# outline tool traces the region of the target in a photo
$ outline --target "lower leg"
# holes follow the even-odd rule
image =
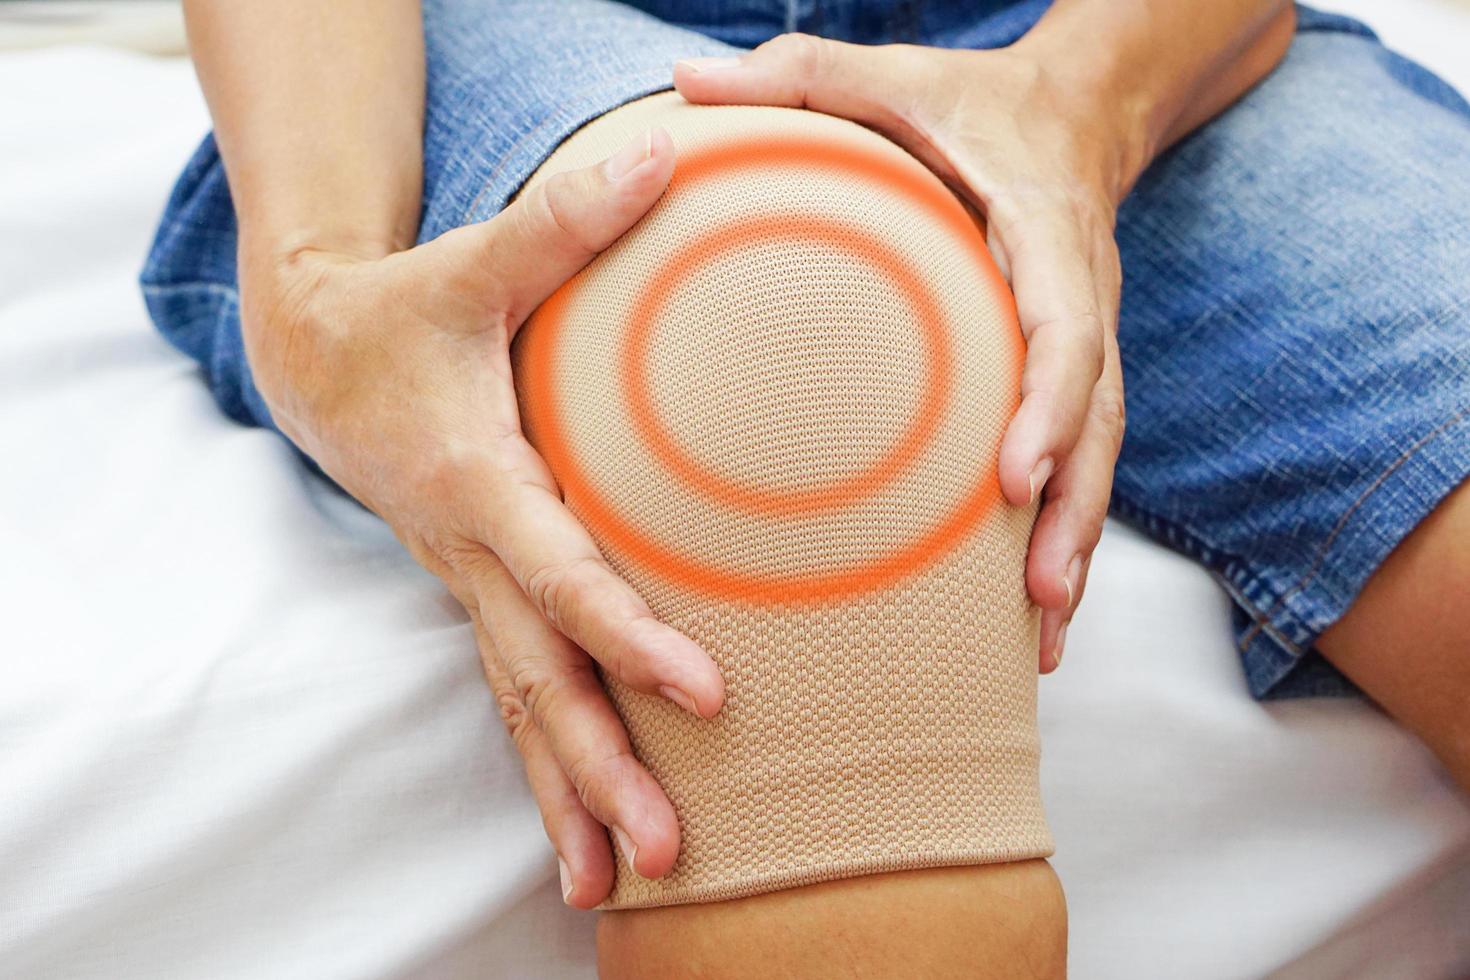
[[[531,182],[598,158],[645,127],[663,126],[677,145],[680,171],[659,206],[518,337],[515,363],[526,427],[577,508],[602,495],[626,525],[652,529],[699,574],[662,572],[595,519],[588,527],[656,613],[706,646],[727,679],[727,702],[718,717],[691,724],[657,701],[608,686],[640,756],[678,805],[680,861],[655,881],[619,860],[598,936],[602,977],[1057,977],[1065,972],[1066,910],[1040,808],[1035,710],[1037,614],[1024,593],[1024,560],[1035,508],[984,507],[946,533],[939,553],[914,552],[946,515],[974,509],[977,460],[993,459],[1016,395],[1022,347],[1001,282],[969,217],[922,165],[856,124],[792,109],[692,107],[666,94],[624,105],[573,134]],[[767,495],[732,493],[668,464],[626,406],[625,364],[607,352],[626,349],[639,295],[694,249],[705,257],[673,287],[649,339],[647,383],[703,459]],[[812,490],[882,463],[869,449],[901,445],[929,390],[949,388],[930,435],[880,487],[811,505]],[[852,568],[885,567],[896,551],[917,555],[904,575],[852,585]],[[544,398],[554,390],[561,414],[585,427],[559,443]],[[739,588],[716,584],[706,568],[734,571]],[[942,343],[919,339],[927,322],[942,324]],[[570,479],[574,462],[588,471],[581,491]],[[871,874],[904,863],[933,866]],[[802,598],[824,580],[817,604]]]
[[[1052,978],[1066,975],[1066,909],[1059,881],[1048,863],[1034,860],[1014,863],[923,869],[836,880],[729,901],[602,913],[598,926],[598,969],[603,980],[678,978],[881,978],[907,976],[934,978]]]
[[[1470,485],[1468,481],[1452,493],[1391,553],[1344,616],[1318,639],[1318,649],[1350,679],[1435,752],[1461,787],[1470,793]]]

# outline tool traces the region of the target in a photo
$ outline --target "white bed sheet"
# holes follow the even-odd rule
[[[234,426],[216,413],[189,363],[151,333],[133,279],[171,179],[207,123],[186,64],[100,49],[73,48],[0,54],[0,682],[0,974],[9,977],[592,977],[592,917],[560,904],[555,867],[516,757],[482,682],[470,632],[445,592],[403,554],[384,527],[307,476],[276,436]],[[1420,746],[1364,703],[1319,700],[1262,707],[1248,699],[1227,636],[1227,600],[1205,572],[1116,525],[1109,525],[1063,671],[1043,682],[1044,784],[1072,914],[1072,975],[1082,978],[1310,976],[1449,977],[1470,971],[1470,808]]]

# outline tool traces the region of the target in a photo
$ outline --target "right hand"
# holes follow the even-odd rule
[[[642,135],[605,163],[544,181],[490,221],[457,229],[406,252],[364,257],[298,246],[268,258],[242,261],[243,330],[254,377],[278,425],[341,486],[386,521],[418,562],[440,577],[468,611],[499,709],[521,754],[549,836],[572,878],[568,904],[590,909],[609,893],[614,876],[607,827],[641,875],[654,878],[670,870],[678,853],[679,829],[673,806],[633,753],[626,731],[596,676],[593,661],[636,691],[669,697],[706,719],[721,710],[725,687],[715,663],[696,643],[657,621],[644,601],[606,565],[591,537],[563,503],[550,471],[522,434],[508,351],[518,327],[542,301],[635,223],[661,195],[674,169],[674,149],[662,131]]]

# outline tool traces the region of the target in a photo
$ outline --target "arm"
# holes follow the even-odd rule
[[[1113,230],[1118,205],[1155,154],[1228,105],[1269,72],[1284,54],[1294,27],[1294,9],[1283,0],[1060,0],[1025,37],[1007,49],[966,51],[899,45],[865,47],[800,35],[780,36],[743,58],[684,61],[674,69],[677,87],[691,102],[793,105],[851,118],[888,134],[940,175],[984,216],[991,248],[1011,283],[1028,349],[1020,405],[1002,446],[998,472],[1004,495],[1015,506],[1043,498],[1028,557],[1027,591],[1044,610],[1038,655],[1043,673],[1058,666],[1068,625],[1085,588],[1090,558],[1101,532],[1124,428],[1124,396],[1115,334],[1122,277]]]
[[[425,79],[424,46],[419,4],[397,0],[342,0],[304,4],[288,0],[256,0],[243,4],[203,0],[188,0],[185,9],[191,52],[210,110],[240,224],[243,254],[253,261],[289,255],[293,249],[307,246],[375,258],[409,247],[415,240],[420,206]]]
[[[248,3],[190,0],[186,15],[197,69],[208,100],[238,219],[242,333],[255,381],[280,428],[346,490],[385,520],[418,562],[440,577],[467,610],[500,711],[523,757],[550,839],[577,882],[575,901],[594,905],[609,891],[613,865],[607,828],[620,830],[647,876],[666,874],[679,847],[678,819],[659,785],[633,755],[625,730],[597,680],[593,659],[641,693],[668,698],[707,718],[721,709],[724,684],[712,660],[692,641],[657,621],[641,598],[607,566],[589,535],[566,508],[544,462],[522,436],[508,349],[521,323],[543,300],[636,222],[661,195],[673,171],[673,149],[665,135],[644,133],[602,164],[556,176],[494,218],[412,248],[419,222],[425,89],[424,45],[418,5],[394,0],[252,0]]]
[[[1091,0],[1059,0],[1013,50],[1048,68],[1056,81],[1079,97],[1079,104],[1096,113],[1121,159],[1117,167],[1122,181],[1118,199],[1156,155],[1225,108],[1270,71],[1285,53],[1295,26],[1295,7],[1282,0],[1237,0],[1188,3],[1129,0],[1114,3]]]

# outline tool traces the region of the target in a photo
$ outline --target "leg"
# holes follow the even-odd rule
[[[895,954],[920,967],[940,957],[968,975],[1058,974],[1063,961],[1064,907],[1054,874],[1039,857],[1050,851],[1036,785],[1034,618],[1025,601],[1019,559],[1031,515],[1015,512],[980,533],[977,547],[955,552],[957,575],[981,575],[990,591],[960,590],[941,572],[883,606],[898,622],[882,636],[856,619],[813,608],[803,629],[784,626],[780,644],[733,643],[731,656],[786,652],[804,642],[807,669],[776,675],[752,660],[726,674],[744,690],[746,710],[769,712],[744,732],[770,731],[816,750],[805,782],[783,782],[779,791],[807,790],[794,806],[769,806],[762,818],[797,833],[806,851],[782,873],[808,874],[838,838],[852,849],[824,881],[692,905],[608,912],[607,963],[652,963],[664,952],[639,925],[679,913],[683,929],[730,945],[714,952],[733,970],[758,947],[785,961],[823,949],[849,974],[863,968],[894,974]],[[728,46],[601,0],[426,3],[429,76],[422,241],[497,212],[551,151],[584,122],[669,83],[669,67],[675,58],[729,53]],[[241,351],[234,277],[234,222],[223,173],[211,143],[206,142],[177,186],[144,275],[150,311],[164,334],[202,364],[220,405],[242,423],[270,425]],[[773,442],[768,430],[716,424],[702,435],[727,447],[747,435],[801,458],[810,444],[839,444],[873,420],[852,409],[872,406],[879,423],[901,422],[914,406],[892,396],[915,389],[907,372],[918,323],[857,313],[851,323],[890,329],[875,347],[845,347],[796,387],[845,397],[837,433],[790,430]],[[738,729],[705,725],[663,744],[706,751],[703,768],[667,765],[656,773],[666,786],[701,770],[727,780],[757,770]],[[762,790],[758,784],[721,805],[700,807],[676,797],[686,841],[741,840],[753,827],[728,816]],[[951,491],[973,481],[973,432],[949,430],[950,455],[917,468]],[[841,789],[874,789],[870,774],[906,793],[933,796],[930,806],[889,812],[877,796],[854,812]],[[865,519],[826,530],[826,541],[873,552],[870,529],[892,528],[892,496]],[[845,910],[849,921],[875,923],[836,948],[821,942]],[[916,832],[947,835],[943,851],[915,855],[903,845]],[[775,911],[788,930],[776,947],[762,917]],[[871,671],[902,642],[921,658],[892,657],[888,674]],[[865,740],[835,755],[828,741],[857,731]],[[620,862],[619,889],[651,888]],[[900,930],[916,912],[928,933],[907,940]],[[694,379],[709,365],[696,352],[680,365]],[[967,399],[1006,388],[980,384],[954,390]],[[991,401],[970,417],[994,425],[999,403]],[[967,359],[972,376],[994,360],[983,350]],[[624,715],[658,723],[625,697]],[[925,757],[905,756],[917,743],[938,746]],[[816,310],[812,292],[784,297]],[[752,286],[779,283],[780,264]],[[789,861],[791,854],[764,853],[765,865]],[[821,405],[808,405],[807,421],[822,418]],[[800,350],[786,348],[788,362],[801,366]],[[874,874],[844,878],[866,862]],[[706,611],[705,632],[721,624]],[[779,404],[780,387],[761,394]],[[945,460],[965,471],[944,475]],[[800,565],[799,547],[783,555]],[[912,608],[934,613],[904,619]],[[865,378],[870,390],[845,384]],[[974,941],[993,934],[993,948]]]
[[[598,924],[599,973],[603,980],[681,978],[860,978],[921,977],[937,980],[1062,977],[1066,972],[1066,912],[1060,884],[1046,861],[1033,861],[899,872],[836,880],[732,901],[604,913]]]
[[[1119,464],[1113,507],[1119,515],[1211,567],[1237,603],[1238,645],[1252,693],[1259,697],[1350,692],[1338,666],[1464,773],[1463,738],[1445,712],[1468,688],[1463,610],[1448,607],[1449,597],[1467,595],[1463,484],[1470,471],[1470,323],[1463,286],[1470,269],[1470,180],[1455,162],[1470,154],[1470,108],[1446,85],[1343,22],[1304,11],[1301,29],[1281,66],[1238,104],[1157,161],[1125,204],[1118,226],[1126,280],[1119,337],[1128,389],[1130,428]]]
[[[672,872],[644,880],[622,854],[599,934],[604,976],[1057,976],[1064,966],[1065,910],[1040,818],[1035,727],[1035,610],[1024,595],[1024,558],[1035,509],[1005,506],[994,485],[999,439],[1016,403],[1023,350],[1009,297],[965,209],[916,161],[867,129],[834,118],[788,109],[690,106],[671,93],[633,102],[598,119],[570,138],[533,177],[526,193],[655,125],[672,135],[680,163],[673,185],[646,219],[540,309],[516,340],[514,368],[527,431],[611,563],[646,596],[657,614],[704,644],[726,675],[727,705],[717,718],[692,724],[665,703],[605,680],[641,758],[675,801],[683,840]],[[910,562],[913,542],[938,541]],[[914,419],[931,421],[913,443]],[[908,445],[902,465],[884,462]]]
[[[1344,616],[1321,636],[1317,646],[1329,660],[1435,752],[1461,787],[1470,792],[1470,606],[1465,600],[1470,594],[1470,485],[1463,484],[1391,553]]]

